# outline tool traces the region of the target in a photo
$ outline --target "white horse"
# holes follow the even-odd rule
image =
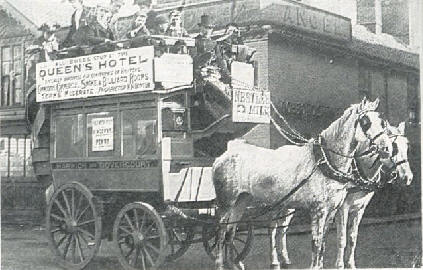
[[[368,191],[358,190],[354,192],[349,192],[343,204],[336,214],[337,238],[338,250],[336,264],[336,268],[355,268],[355,261],[354,257],[357,240],[359,225],[362,219],[365,209],[374,195],[375,191]],[[390,132],[390,136],[393,146],[393,150],[392,157],[387,160],[381,160],[382,164],[393,169],[397,172],[400,179],[403,179],[406,185],[410,185],[413,178],[413,174],[410,168],[407,155],[408,147],[408,141],[404,134],[405,124],[403,121],[398,128],[387,125]],[[362,169],[367,178],[374,178],[379,177],[381,169],[381,165],[375,165],[374,157],[360,157],[361,161],[357,161],[363,164]]]
[[[339,210],[337,212],[335,218],[337,229],[337,241],[338,249],[336,267],[341,269],[345,266],[349,268],[355,268],[354,252],[356,247],[358,232],[358,228],[364,213],[365,209],[373,196],[375,192],[370,189],[364,190],[358,187],[349,190],[346,198]],[[407,154],[408,148],[408,141],[405,135],[405,122],[399,124],[398,128],[388,125],[388,132],[393,148],[393,152],[389,159],[379,159],[378,155],[371,153],[367,155],[357,156],[356,161],[360,176],[374,183],[378,183],[380,179],[380,173],[383,164],[390,171],[396,171],[399,178],[404,180],[406,185],[410,185],[413,177],[408,160]],[[286,232],[295,210],[290,208],[287,217],[279,222],[279,226],[284,226],[280,228],[275,236],[280,241],[279,245],[282,265],[287,265],[291,264],[288,255],[286,241]],[[366,146],[359,143],[357,149],[357,153],[364,153]]]
[[[227,150],[221,157],[217,158],[213,165],[213,178],[216,194],[217,212],[221,228],[218,233],[216,264],[217,269],[223,269],[223,256],[222,251],[227,231],[229,242],[233,239],[237,221],[241,219],[247,206],[270,205],[281,210],[291,208],[303,208],[308,209],[311,215],[312,245],[312,268],[323,268],[324,240],[329,223],[344,200],[347,193],[347,187],[354,186],[347,182],[335,180],[326,176],[321,170],[322,159],[316,161],[313,149],[316,143],[310,142],[302,146],[285,145],[276,150],[266,149],[243,143],[229,143]],[[325,130],[321,134],[326,152],[328,165],[332,168],[334,172],[340,175],[347,175],[351,167],[351,157],[354,153],[358,142],[366,142],[368,147],[372,145],[381,150],[391,153],[392,149],[388,136],[385,132],[384,122],[375,111],[380,101],[370,102],[364,100],[359,104],[354,104],[347,109],[340,118],[335,121]],[[277,256],[273,249],[271,256],[273,267],[279,267]],[[242,263],[237,261],[238,267],[243,268]],[[274,245],[274,236],[270,241]],[[232,267],[234,261],[229,261]]]

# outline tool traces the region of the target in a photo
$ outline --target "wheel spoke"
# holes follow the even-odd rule
[[[72,214],[72,209],[71,211],[69,201],[66,195],[65,190],[64,190],[61,192],[65,202],[66,207],[68,211],[69,216],[73,215]]]
[[[142,220],[141,219],[141,224],[139,230],[141,232],[143,228],[143,227],[145,224],[146,217],[146,213],[144,210]]]
[[[146,230],[143,232],[142,231],[143,235],[148,235],[148,234],[153,227],[154,227],[155,223],[153,222],[152,224],[148,226]]]
[[[140,254],[140,248],[138,245],[135,249],[135,254],[134,252],[135,256],[134,254],[133,266],[136,267],[139,254]]]
[[[58,249],[68,235],[64,234],[66,235],[63,235],[63,236],[59,241],[57,244],[57,247]]]
[[[132,230],[132,231],[136,231],[128,215],[127,214],[126,212],[124,215],[124,216],[126,220],[130,226]]]
[[[78,234],[76,236],[76,241],[78,249],[78,254],[81,261],[82,263],[85,260],[82,249]]]
[[[154,267],[154,261],[149,253],[146,248],[143,248],[144,251],[146,255],[147,260],[148,260],[152,267],[153,265]]]
[[[85,221],[78,224],[77,225],[78,227],[81,226],[88,224],[93,223],[97,220],[93,219],[91,220]]]
[[[54,234],[54,233],[58,232],[63,231],[63,229],[59,227],[55,229],[50,231],[50,233]]]
[[[74,235],[72,235],[72,244],[73,242],[72,249],[72,259],[73,263],[76,263],[76,239]]]
[[[67,255],[70,244],[72,240],[72,235],[69,235],[69,237],[63,253],[63,259],[66,259],[66,255]]]
[[[54,203],[58,206],[59,210],[61,211],[64,216],[64,217],[68,217],[68,214],[67,213],[61,204],[57,199],[58,198],[54,199]]]
[[[130,250],[125,256],[127,258],[129,258],[129,257],[135,249],[134,249],[133,245]],[[127,260],[129,261],[130,259]]]
[[[77,217],[79,216],[79,212],[78,210],[80,209],[82,202],[84,198],[85,197],[81,194],[80,193],[77,205],[75,208],[75,216],[73,217]]]
[[[71,198],[72,214],[72,218],[75,218],[75,193],[74,189],[70,190],[72,191],[71,194],[72,195]]]
[[[81,210],[81,212],[76,219],[76,222],[80,221],[79,220],[90,207],[90,205],[87,205],[83,210],[82,212]]]
[[[139,230],[139,223],[137,210],[135,207],[133,210],[134,214],[135,222],[136,229]]]
[[[130,235],[132,235],[132,232],[131,232],[125,228],[121,226],[118,228],[127,234]]]
[[[83,234],[87,235],[89,237],[94,240],[95,238],[95,236],[86,230],[83,229],[78,227],[77,229]]]
[[[145,242],[146,247],[148,247],[154,251],[155,253],[159,255],[160,254],[160,250],[152,244],[148,242]]]
[[[63,217],[61,217],[55,214],[52,213],[49,215],[57,220],[59,220],[65,222],[65,218]]]
[[[144,238],[150,240],[151,239],[155,239],[160,238],[160,235],[152,235],[154,236],[149,236]],[[171,241],[171,242],[175,243],[179,243],[176,241]]]
[[[148,269],[146,268],[145,259],[144,252],[141,251],[140,254],[141,255],[142,269],[144,270]]]

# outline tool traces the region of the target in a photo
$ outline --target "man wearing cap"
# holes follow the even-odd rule
[[[114,40],[114,36],[109,27],[109,23],[112,15],[111,8],[108,1],[102,1],[97,4],[96,15],[96,21],[89,24],[79,28],[75,34],[74,33],[73,39],[78,45],[82,45],[95,46],[93,49],[93,53],[105,52],[113,50],[114,46],[109,43]]]
[[[57,58],[56,52],[59,50],[59,44],[55,35],[55,32],[57,29],[51,27],[45,23],[40,26],[38,30],[42,32],[41,36],[35,40],[33,48],[37,48],[41,49],[40,60],[40,62],[56,60]]]
[[[127,38],[131,39],[130,46],[132,47],[136,47],[150,45],[150,36],[151,34],[146,25],[147,13],[148,12],[144,9],[139,9],[136,14],[134,22],[133,22],[131,30],[126,34]]]

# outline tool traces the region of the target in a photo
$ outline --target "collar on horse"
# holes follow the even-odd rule
[[[351,167],[351,173],[345,173],[340,171],[330,164],[332,164],[330,158],[327,154],[325,148],[326,145],[324,139],[320,136],[318,136],[317,141],[313,145],[313,151],[316,160],[322,160],[318,166],[322,173],[327,177],[335,180],[342,183],[346,183],[350,182],[357,186],[347,190],[351,192],[365,191],[370,192],[374,191],[382,186],[379,182],[380,178],[380,172],[378,173],[376,180],[370,180],[363,176],[363,173],[357,164],[354,158]]]

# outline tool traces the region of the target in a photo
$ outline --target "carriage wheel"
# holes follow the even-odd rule
[[[185,253],[189,248],[195,235],[194,229],[191,227],[183,227],[175,226],[167,230],[169,240],[168,245],[169,243],[170,254],[166,258],[166,262],[170,262],[174,261],[185,254]]]
[[[46,225],[46,229],[49,245],[61,265],[69,269],[82,269],[91,261],[98,251],[101,241],[101,218],[94,202],[92,193],[83,185],[76,182],[63,185],[55,191],[47,206]]]
[[[224,261],[228,263],[229,255],[235,259],[231,260],[235,263],[242,261],[248,254],[251,249],[254,237],[253,228],[252,224],[248,224],[245,226],[238,226],[232,243],[229,243],[229,240],[225,240],[224,245]],[[217,244],[218,228],[217,224],[215,225],[207,226],[203,226],[202,231],[202,235],[203,245],[206,252],[212,260],[216,260]]]
[[[116,218],[113,229],[114,246],[119,250],[119,260],[123,268],[132,270],[136,269],[140,269],[144,270],[149,269],[156,268],[164,262],[166,256],[167,236],[165,227],[161,218],[152,206],[148,204],[140,202],[137,202],[128,204],[121,209]]]

